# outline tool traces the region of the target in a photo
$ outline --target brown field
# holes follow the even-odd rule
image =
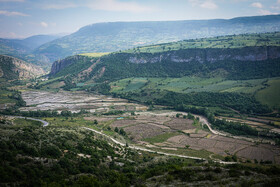
[[[125,119],[123,120],[117,120],[113,122],[110,126],[113,128],[118,127],[125,127],[138,124],[139,122],[136,120],[131,120]]]
[[[104,122],[112,120],[113,119],[102,117],[104,118],[100,117],[93,116],[91,117],[84,117],[85,120],[92,121],[97,120],[99,122]]]
[[[272,129],[273,127],[266,124],[267,122],[264,120],[260,120],[256,121],[258,119],[256,118],[250,118],[252,120],[246,119],[247,120],[236,118],[224,117],[220,117],[217,119],[226,119],[228,121],[243,123],[255,128],[259,129],[257,130],[268,129]]]
[[[170,131],[153,125],[145,124],[140,124],[132,126],[131,126],[124,128],[125,132],[127,132],[128,133],[130,138],[134,141],[142,140],[143,139],[153,137],[162,134],[166,133],[164,132],[168,132]]]
[[[193,129],[197,128],[192,125],[193,121],[188,119],[179,118],[175,118],[173,119],[172,120],[165,123],[164,125],[165,125],[171,128],[171,129],[180,130],[186,130]]]
[[[242,140],[236,140],[232,138],[224,137],[216,135],[209,138],[191,137],[184,135],[180,135],[173,137],[169,138],[163,145],[168,146],[168,145],[176,148],[184,147],[187,145],[189,145],[191,149],[200,150],[206,150],[218,154],[225,156],[229,153],[231,155],[235,154],[238,156],[249,159],[265,160],[276,161],[279,163],[279,159],[275,158],[280,154],[280,148],[275,146],[263,144],[257,145],[253,143]]]

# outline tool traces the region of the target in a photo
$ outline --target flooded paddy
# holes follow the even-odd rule
[[[26,91],[22,93],[22,97],[26,103],[27,107],[20,108],[21,111],[52,110],[56,110],[59,112],[65,110],[70,111],[74,113],[78,112],[83,109],[87,110],[91,112],[107,112],[111,109],[127,111],[128,110],[143,110],[143,111],[147,110],[147,107],[133,103],[129,103],[126,99],[113,98],[108,96],[100,95],[96,95],[80,91],[74,92],[61,91],[57,92],[38,91],[31,90],[33,91]]]

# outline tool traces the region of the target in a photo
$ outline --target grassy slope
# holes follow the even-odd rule
[[[280,109],[280,80],[278,79],[274,80],[269,80],[268,83],[269,86],[266,88],[260,91],[256,94],[256,97],[261,103],[266,104],[271,107],[274,108]]]
[[[248,93],[253,94],[262,88],[267,87],[263,84],[267,79],[262,79],[240,80],[226,80],[221,77],[208,78],[194,77],[184,77],[180,78],[130,78],[124,79],[111,83],[112,88],[112,92],[119,92],[136,91],[140,89],[156,89],[165,90],[183,93],[200,92],[204,91],[217,92],[227,92]],[[279,78],[268,79],[271,80],[278,80]]]
[[[151,143],[160,143],[164,142],[170,138],[176,136],[176,135],[180,135],[180,133],[172,133],[168,132],[170,133],[166,133],[155,136],[151,138],[147,138],[143,140]]]
[[[93,57],[99,57],[109,54],[108,52],[104,53],[86,53],[78,54],[82,56]]]
[[[14,99],[13,98],[9,98],[9,96],[11,96],[14,92],[15,91],[8,90],[5,88],[12,86],[12,83],[8,82],[7,79],[3,78],[0,78],[0,104],[16,103],[17,101]]]
[[[208,38],[186,40],[182,41],[162,44],[146,46],[142,47],[135,48],[124,51],[125,52],[131,53],[138,52],[153,53],[160,52],[164,52],[172,50],[186,49],[201,48],[238,48],[254,46],[280,46],[280,32],[276,32],[278,33],[255,34],[231,35],[233,36],[224,36]]]
[[[124,79],[111,83],[111,92],[114,93],[137,92],[141,92],[141,90],[150,89],[159,90],[164,91],[164,90],[176,92],[181,93],[204,92],[219,92],[244,93],[248,94],[255,95],[257,100],[264,104],[265,104],[272,108],[280,108],[280,97],[279,99],[280,91],[280,78],[255,79],[247,80],[226,80],[221,77],[210,78],[192,77],[183,77],[181,78],[130,78]]]

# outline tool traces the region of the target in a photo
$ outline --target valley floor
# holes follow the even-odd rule
[[[222,160],[227,156],[231,156],[235,155],[239,157],[244,161],[248,160],[269,161],[280,164],[280,147],[273,145],[274,142],[259,138],[235,137],[225,133],[216,131],[211,128],[206,119],[201,116],[197,116],[193,119],[187,119],[188,113],[166,110],[163,106],[151,111],[146,106],[128,101],[128,100],[99,95],[95,95],[83,92],[65,92],[67,91],[52,92],[32,90],[22,92],[22,96],[28,105],[19,109],[22,111],[53,110],[61,111],[68,110],[72,112],[78,112],[83,109],[90,111],[79,120],[63,118],[42,118],[52,125],[59,124],[59,123],[77,125],[81,126],[80,121],[87,125],[86,128],[91,128],[112,137],[122,144],[129,144],[129,146],[136,146],[158,152],[163,152],[166,154],[174,154],[201,158],[205,159]],[[120,113],[111,113],[116,110]],[[121,128],[125,133],[121,134]],[[97,124],[94,124],[96,120]]]

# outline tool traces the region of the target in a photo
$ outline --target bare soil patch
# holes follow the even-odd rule
[[[129,120],[126,119],[122,120],[117,120],[113,122],[110,126],[113,128],[118,127],[126,127],[131,125],[135,125],[139,123],[137,120]]]
[[[127,127],[124,128],[125,132],[127,132],[128,133],[130,138],[134,141],[138,141],[139,140],[156,136],[162,134],[166,132],[168,132],[168,130],[152,125],[146,124],[140,124],[136,125]]]
[[[193,120],[179,118],[176,118],[172,119],[172,120],[165,123],[164,125],[165,125],[171,128],[171,129],[182,130],[194,129],[197,128],[192,125],[193,121]]]
[[[108,118],[98,117],[84,117],[85,120],[94,121],[94,120],[101,121],[101,122],[108,121],[112,120],[112,118]]]
[[[237,156],[240,156],[245,158],[256,159],[259,161],[263,160],[264,161],[268,161],[266,160],[273,161],[274,161],[274,155],[275,155],[272,150],[266,148],[262,146],[251,146],[236,152]]]

